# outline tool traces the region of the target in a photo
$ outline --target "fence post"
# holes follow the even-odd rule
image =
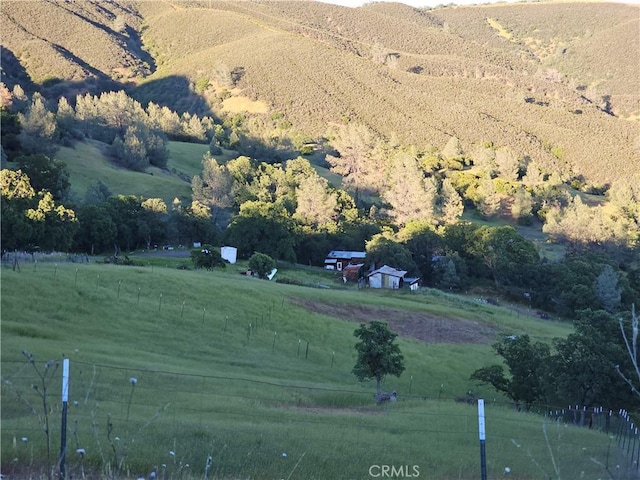
[[[640,470],[640,447],[639,445],[638,451],[636,455],[635,466],[636,464],[636,470]],[[637,439],[638,436],[638,429],[636,427],[635,433]],[[633,457],[632,460],[633,462]]]
[[[60,479],[64,480],[66,472],[66,444],[67,422],[68,399],[69,381],[69,359],[65,358],[63,362],[62,391],[62,410],[61,433],[60,458],[59,464],[60,466]]]
[[[484,403],[484,399],[478,399],[478,416],[479,434],[480,446],[481,468],[481,480],[487,480],[486,463],[485,438],[485,422]]]

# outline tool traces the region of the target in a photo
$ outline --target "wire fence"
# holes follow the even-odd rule
[[[250,374],[249,356],[237,359],[242,376],[216,374],[202,375],[92,363],[72,358],[65,458],[68,478],[148,478],[263,479],[354,479],[418,477],[433,479],[480,479],[480,463],[476,397],[460,398],[461,404],[441,393],[437,397],[412,394],[413,375],[396,402],[376,406],[372,391],[330,388],[316,382],[266,381]],[[537,414],[516,412],[512,405],[487,401],[486,406],[486,449],[489,478],[598,479],[628,480],[640,478],[640,438],[628,412],[578,406],[554,409],[540,406]],[[2,369],[2,474],[7,478],[51,478],[60,471],[62,402],[60,397],[61,359],[47,364],[4,354]],[[141,302],[141,287],[125,289],[117,277],[88,276],[73,270],[33,262],[26,270],[60,280],[63,276],[80,289],[104,292],[109,285],[110,299],[128,297],[134,307]],[[281,302],[272,302],[258,313],[252,313],[242,332],[225,340],[239,346],[256,345],[276,352],[284,340],[272,328]],[[210,305],[191,307],[183,298],[154,293],[152,310],[159,320],[166,313],[200,327],[215,322]],[[319,354],[297,335],[285,337],[297,360],[319,361]],[[225,312],[216,312],[216,328],[223,333],[233,333]],[[335,350],[322,354],[323,365],[334,367]]]
[[[378,407],[372,393],[360,391],[222,375],[198,375],[88,363],[71,359],[65,465],[68,478],[266,478],[302,478],[367,479],[387,476],[444,479],[480,478],[477,410],[474,403],[462,406],[450,400],[403,395]],[[640,478],[640,437],[627,412],[595,408],[573,407],[547,411],[546,415],[520,413],[494,402],[486,402],[487,462],[489,478],[607,478],[627,480]],[[56,362],[38,364],[19,359],[3,361],[2,382],[2,473],[5,478],[39,478],[32,473],[40,471],[43,479],[60,470],[62,401],[60,395],[61,370]]]

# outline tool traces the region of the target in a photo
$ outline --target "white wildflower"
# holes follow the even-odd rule
[[[129,380],[132,385],[136,385],[137,383],[137,378],[133,377],[132,376]]]

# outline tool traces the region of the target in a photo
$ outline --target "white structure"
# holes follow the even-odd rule
[[[235,264],[237,260],[237,247],[224,246],[222,247],[221,248],[221,257],[225,260],[229,262],[231,264]]]
[[[272,280],[276,274],[277,272],[277,268],[273,268],[271,272],[267,274],[267,278],[270,280]]]
[[[369,286],[372,288],[381,288],[398,289],[403,286],[404,277],[407,273],[406,271],[398,270],[383,264],[381,268],[375,270],[368,274]]]

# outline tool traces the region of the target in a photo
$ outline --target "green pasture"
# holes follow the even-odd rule
[[[506,466],[514,479],[556,478],[553,463],[562,467],[562,478],[603,478],[609,438],[602,433],[548,423],[542,416],[517,412],[490,389],[479,388],[467,379],[476,368],[497,361],[488,344],[426,344],[410,338],[398,338],[407,365],[402,377],[385,379],[384,390],[398,390],[399,402],[379,407],[374,403],[374,383],[359,383],[350,372],[355,362],[355,322],[311,312],[301,306],[305,301],[340,304],[346,312],[361,305],[403,309],[488,324],[505,333],[528,333],[538,340],[567,335],[572,330],[568,324],[542,321],[503,308],[476,304],[473,299],[429,291],[414,294],[337,289],[329,277],[318,276],[329,288],[315,288],[239,276],[236,266],[209,272],[154,265],[131,267],[58,261],[21,264],[20,272],[3,267],[1,288],[2,324],[2,472],[9,478],[20,478],[19,472],[44,472],[46,464],[43,401],[33,387],[48,360],[71,359],[67,469],[79,478],[83,472],[101,472],[104,478],[138,478],[157,468],[161,478],[210,478],[369,479],[372,465],[416,466],[422,477],[432,479],[477,479],[479,468],[476,404],[457,401],[468,393],[485,398],[487,419],[487,464],[490,478],[502,478]],[[58,457],[60,433],[60,369],[52,367],[46,395],[53,459]],[[297,276],[292,266],[282,270],[299,283],[313,283],[311,270]],[[24,349],[35,356],[35,367],[21,354]]]
[[[65,162],[70,175],[72,195],[82,200],[89,186],[100,179],[115,194],[134,195],[146,198],[162,198],[169,206],[175,197],[184,201],[191,198],[191,188],[190,183],[193,176],[202,173],[202,157],[208,149],[208,145],[183,142],[168,142],[169,158],[166,169],[150,167],[144,172],[136,172],[117,166],[106,157],[105,150],[108,146],[99,142],[91,141],[78,142],[72,147],[61,147],[56,155],[56,159]],[[225,151],[220,160],[226,160],[235,156],[233,151]]]
[[[210,145],[185,142],[171,141],[168,143],[169,159],[167,168],[171,170],[187,176],[190,180],[193,176],[202,174],[202,163],[203,157],[209,148]],[[224,163],[237,157],[238,153],[233,150],[222,149],[222,154],[212,156],[220,163]]]

